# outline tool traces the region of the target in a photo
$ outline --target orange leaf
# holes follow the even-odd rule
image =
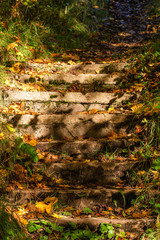
[[[36,202],[35,207],[36,205],[37,210],[42,213],[45,213],[47,205],[43,202]]]
[[[110,211],[112,211],[114,210],[110,207],[108,207],[109,212]]]
[[[88,113],[90,114],[94,114],[98,112],[98,110],[96,109],[91,109],[91,111],[90,109]]]

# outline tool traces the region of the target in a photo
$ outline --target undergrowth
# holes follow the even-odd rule
[[[19,240],[17,239],[23,240],[27,240],[26,235],[24,231],[23,227],[17,219],[13,216],[12,212],[7,209],[4,205],[4,204],[1,203],[0,206],[0,239],[3,240]]]
[[[0,54],[1,62],[12,61],[25,61],[29,59],[40,58],[45,58],[49,57],[51,59],[55,52],[61,53],[65,50],[70,49],[84,48],[86,43],[89,39],[90,34],[98,30],[98,27],[103,18],[106,14],[105,5],[105,1],[67,1],[53,2],[49,0],[43,1],[22,0],[22,1],[9,2],[7,1],[0,3],[1,12],[0,27]]]

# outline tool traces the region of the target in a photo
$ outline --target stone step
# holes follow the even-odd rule
[[[67,114],[37,115],[28,115],[30,114],[22,115],[18,114],[13,116],[8,116],[8,121],[13,124],[13,126],[20,130],[23,133],[28,133],[33,135],[37,138],[43,138],[66,139],[71,139],[90,138],[90,137],[98,139],[100,138],[104,138],[111,135],[112,130],[118,134],[124,134],[128,127],[128,122],[132,123],[133,115],[121,114],[88,114],[88,115],[80,113],[81,114]]]
[[[90,85],[98,83],[96,84],[106,85],[109,87],[114,87],[118,82],[120,75],[119,73],[115,74],[81,74],[75,75],[70,73],[48,74],[42,74],[34,73],[36,74],[31,73],[33,74],[12,74],[12,78],[21,82],[29,82],[40,81],[44,81],[45,84],[51,84],[55,85],[60,84],[58,85],[67,84],[72,84],[76,82],[77,82],[83,85]]]
[[[33,102],[35,101],[19,101],[17,102],[13,102],[14,105],[14,103],[21,106],[23,106],[19,108],[23,110],[22,111],[40,114],[55,114],[53,113],[60,114],[70,114],[83,112],[87,114],[88,112],[88,114],[95,111],[101,112],[102,111],[105,113],[110,112],[107,110],[111,109],[112,110],[109,106],[108,104],[92,104],[70,103],[62,103],[50,101],[46,102],[47,101],[38,102],[40,101]],[[6,103],[5,104],[5,105],[12,108],[12,102],[10,105]],[[129,112],[128,110],[124,110],[122,106],[121,108],[125,113]],[[113,109],[113,111],[118,112],[121,110],[117,111],[117,109]]]
[[[73,113],[80,112],[89,111],[93,109],[100,111],[106,111],[110,108],[114,107],[115,108],[123,108],[123,101],[130,99],[130,101],[134,101],[138,96],[130,94],[125,94],[118,99],[116,99],[116,94],[110,93],[105,93],[95,92],[95,100],[93,97],[91,100],[92,93],[84,94],[77,92],[64,93],[68,101],[64,101],[62,94],[55,92],[50,93],[46,92],[23,92],[9,91],[1,95],[1,105],[9,107],[10,104],[18,103],[24,106],[21,108],[25,111],[33,111],[37,113],[48,114],[56,113],[60,114],[65,113]],[[59,99],[56,99],[56,95],[57,97]]]
[[[121,188],[107,188],[100,186],[95,187],[97,188],[87,188],[81,185],[79,189],[73,188],[68,190],[64,185],[64,189],[63,187],[47,189],[24,189],[26,190],[19,189],[11,190],[7,190],[6,194],[6,201],[13,205],[19,205],[26,204],[30,202],[35,203],[37,200],[42,201],[49,196],[54,196],[58,198],[59,205],[61,206],[65,205],[66,206],[71,206],[76,209],[85,210],[83,209],[87,207],[93,209],[98,205],[103,205],[108,207],[109,206],[113,208],[118,207],[125,209],[129,208],[131,205],[131,199],[135,199],[143,193],[143,190],[139,189],[129,188],[131,187]],[[159,197],[159,190],[155,190],[150,192],[151,196],[155,197]],[[125,203],[124,201],[125,198]]]
[[[66,103],[87,104],[101,104],[108,105],[108,106],[120,104],[124,101],[128,100],[132,101],[132,100],[137,98],[137,94],[129,93],[122,93],[124,92],[114,93],[95,92],[91,92],[84,94],[80,92],[38,92],[18,91],[9,91],[1,93],[1,99],[0,97],[1,102],[4,101],[4,103],[8,104],[12,102],[28,101],[39,102],[49,102]]]
[[[97,64],[70,64],[55,63],[47,64],[30,62],[29,64],[28,62],[26,67],[25,65],[25,71],[30,70],[32,70],[33,73],[38,71],[41,72],[46,71],[51,73],[56,72],[68,72],[87,73],[104,73],[108,74],[108,73],[121,71],[127,69],[129,69],[128,68],[130,64],[127,62],[116,62]]]
[[[36,146],[36,148],[42,151],[48,151],[52,153],[57,154],[61,153],[66,155],[83,158],[88,157],[90,158],[95,156],[100,153],[109,153],[113,154],[116,150],[116,154],[117,153],[124,149],[128,150],[129,152],[134,151],[135,142],[130,139],[124,138],[120,138],[122,139],[117,139],[111,140],[107,139],[91,140],[84,139],[84,140],[69,141],[65,140],[61,140],[45,141],[39,142]]]
[[[74,162],[74,161],[70,163],[64,161],[61,163],[57,163],[53,162],[47,165],[38,163],[39,164],[34,164],[34,171],[43,173],[44,176],[44,174],[48,177],[56,179],[62,179],[64,183],[72,186],[79,185],[83,185],[87,186],[88,185],[95,186],[99,185],[100,186],[113,186],[118,183],[119,183],[126,178],[126,172],[130,171],[131,170],[135,167],[136,167],[139,162],[137,161],[126,160],[122,161],[106,160],[106,162],[94,161],[85,161],[79,162],[81,161]]]
[[[128,232],[128,237],[134,237],[131,239],[139,239],[140,235],[144,233],[145,230],[154,226],[155,226],[156,222],[156,219],[152,218],[151,219],[143,218],[139,219],[123,218],[119,217],[121,218],[114,219],[103,217],[90,217],[90,215],[87,219],[86,217],[81,218],[77,217],[78,218],[74,218],[71,216],[66,216],[68,217],[57,218],[55,221],[57,225],[61,225],[64,226],[70,223],[74,223],[80,228],[81,226],[84,230],[84,228],[89,228],[94,230],[98,230],[99,225],[102,223],[111,225],[120,231],[122,231],[126,232],[126,235]],[[119,227],[121,228],[117,228],[117,225],[121,226]]]

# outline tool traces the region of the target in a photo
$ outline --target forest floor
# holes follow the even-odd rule
[[[0,218],[5,220],[10,231],[5,230],[6,226],[0,223],[1,230],[0,235],[1,239],[38,239],[42,240],[61,239],[115,239],[120,240],[131,239],[159,239],[160,235],[159,217],[160,211],[159,195],[160,167],[160,129],[159,125],[160,95],[159,85],[160,81],[160,32],[160,8],[155,11],[149,6],[147,1],[109,1],[109,14],[105,18],[98,31],[90,36],[85,48],[61,53],[52,53],[52,59],[46,58],[31,59],[25,62],[11,60],[6,67],[7,76],[1,89],[2,95],[0,111],[3,119],[8,121],[3,121],[0,127],[1,155],[0,181],[3,200],[11,198],[12,204],[17,202],[17,206],[5,205],[1,209]],[[49,136],[47,140],[31,134],[22,134],[20,138],[14,127],[14,123],[10,124],[10,116],[21,115],[39,116],[36,106],[27,109],[23,100],[13,102],[8,105],[3,102],[12,93],[18,92],[19,96],[25,99],[23,92],[32,93],[38,96],[42,93],[51,94],[50,98],[57,98],[52,92],[58,92],[65,96],[71,92],[73,96],[78,93],[79,99],[92,93],[117,94],[117,99],[126,94],[140,96],[119,106],[112,106],[107,109],[92,108],[85,111],[80,109],[79,113],[85,122],[88,116],[107,114],[119,117],[124,114],[134,114],[137,118],[133,128],[128,132],[123,131],[118,133],[114,129],[106,135],[109,141],[118,141],[124,138],[131,138],[135,146],[132,152],[127,153],[122,151],[118,154],[114,152],[100,153],[95,159],[80,157],[75,158],[69,154],[51,153],[47,150],[36,150],[37,146],[47,141],[52,143],[53,138]],[[121,172],[128,160],[137,164],[130,177],[129,169],[124,179],[120,177],[120,181],[113,187],[106,191],[114,195],[117,190],[122,201],[106,206],[102,201],[93,207],[75,208],[71,205],[61,206],[60,198],[69,199],[74,202],[74,197],[70,195],[56,197],[51,190],[56,189],[67,194],[74,188],[78,195],[91,194],[93,199],[97,197],[87,189],[95,190],[95,184],[78,180],[78,184],[73,185],[77,178],[73,174],[80,174],[79,178],[83,177],[83,170],[87,182],[90,173],[86,173],[84,167],[79,173],[79,166],[84,165],[90,166],[107,164],[108,158],[113,164],[112,168],[122,165],[117,171]],[[71,81],[72,77],[78,79],[80,73],[77,66],[91,66],[91,70],[85,71],[92,71],[100,77],[101,73],[97,66],[104,66],[111,78],[122,70],[114,70],[121,67],[121,63],[126,67],[122,69],[123,77],[118,82],[118,87],[105,88],[104,85],[94,84],[85,85],[77,81]],[[54,169],[59,163],[63,165],[64,160],[68,165],[77,164],[76,171],[72,173],[74,167],[70,168],[66,174],[69,179],[68,183],[59,177],[50,176],[46,174],[42,175],[41,163],[47,164],[54,163],[53,171],[60,171],[58,167]],[[125,217],[132,226],[141,219],[148,219],[148,222],[154,220],[151,225],[147,225],[150,231],[146,232],[145,226],[138,236],[130,230],[121,232],[117,230]],[[92,231],[88,227],[78,228],[74,221],[67,227],[57,225],[63,217],[76,220],[78,224],[83,219],[93,219],[93,221],[102,218],[101,225]],[[127,191],[133,189],[141,193],[132,205],[128,204]],[[64,80],[70,83],[62,83],[59,91],[59,84],[53,83],[47,78],[54,75],[64,76]],[[87,138],[80,136],[76,137],[77,142],[87,141],[98,142],[92,131],[91,136],[86,134]],[[64,134],[61,140],[73,142],[75,140]],[[8,49],[15,51],[15,44],[9,44]],[[108,172],[104,174],[94,171],[95,176],[102,174],[102,179]],[[26,191],[26,196],[20,197],[21,190]],[[104,142],[104,137],[100,135],[99,140]],[[68,72],[64,72],[64,68],[70,68]],[[105,218],[110,219],[109,223],[105,222]],[[118,222],[115,228],[114,219]],[[122,204],[119,208],[116,203]],[[86,171],[91,171],[89,166]],[[103,185],[104,181],[98,180]],[[27,197],[30,201],[26,204]],[[74,148],[71,144],[69,148]],[[38,191],[43,189],[43,193]]]

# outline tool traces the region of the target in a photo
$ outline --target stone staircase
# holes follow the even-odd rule
[[[4,91],[1,95],[1,100],[4,106],[8,106],[14,103],[23,103],[23,107],[26,114],[14,114],[7,115],[8,121],[21,133],[33,134],[39,140],[36,148],[44,152],[50,152],[52,156],[46,164],[41,160],[32,166],[34,172],[38,172],[44,175],[48,183],[48,189],[32,189],[8,191],[8,197],[10,203],[25,204],[31,201],[34,202],[37,198],[42,200],[49,196],[57,196],[61,205],[70,206],[77,210],[83,210],[87,207],[96,212],[101,208],[107,212],[108,207],[126,209],[131,206],[131,201],[141,194],[141,190],[136,189],[129,186],[128,177],[129,172],[140,163],[132,158],[131,153],[134,149],[136,144],[133,140],[130,131],[136,125],[136,119],[132,112],[129,111],[124,102],[129,101],[133,103],[137,101],[138,93],[128,93],[121,86],[122,79],[129,64],[125,62],[122,63],[100,64],[83,64],[67,65],[31,63],[24,67],[22,74],[12,74],[12,78],[14,82],[41,82],[48,87],[48,91],[24,91],[12,90]],[[74,222],[80,225],[89,225],[96,228],[101,222],[113,224],[121,224],[121,229],[139,234],[146,228],[156,221],[153,219],[145,218],[135,219],[131,216],[115,217],[102,216],[100,217],[87,215],[83,217],[67,216],[56,219],[56,223],[63,224],[70,222]],[[55,182],[55,179],[62,179],[60,183]],[[55,154],[60,157],[54,158]],[[159,194],[155,191],[153,195]],[[126,151],[129,154],[125,156]]]

